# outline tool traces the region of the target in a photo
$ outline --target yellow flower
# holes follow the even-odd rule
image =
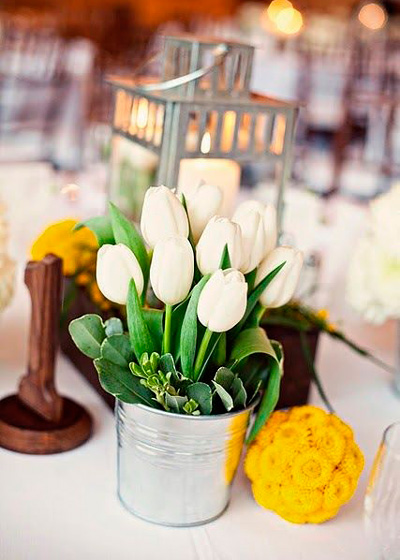
[[[97,241],[93,233],[87,228],[82,228],[77,231],[73,231],[74,226],[78,223],[73,219],[66,219],[54,223],[48,226],[38,237],[34,242],[31,249],[31,260],[40,260],[50,253],[54,254],[63,259],[63,271],[65,276],[72,276],[80,269],[88,267],[96,259],[96,251],[98,247]]]
[[[326,321],[328,318],[329,314],[328,310],[324,309],[320,309],[316,314],[317,317],[322,320]]]
[[[285,519],[294,523],[321,523],[335,516],[338,512],[340,507],[350,499],[355,491],[364,462],[362,454],[354,440],[352,429],[336,416],[312,406],[294,407],[286,412],[279,411],[274,413],[249,448],[245,461],[245,471],[252,483],[252,488],[255,499],[261,506],[272,510]]]
[[[313,449],[303,453],[296,458],[293,465],[292,473],[294,482],[299,486],[310,489],[315,489],[325,485],[329,480],[332,474],[334,467],[333,463],[329,459],[328,455],[322,450]]]
[[[336,471],[331,480],[327,485],[324,491],[324,507],[327,509],[338,509],[343,504],[350,500],[355,490],[355,486],[350,478],[338,471]]]
[[[313,441],[315,446],[319,449],[323,449],[327,454],[335,466],[339,464],[344,455],[346,447],[346,441],[345,436],[332,426],[324,426],[316,428],[313,434]]]
[[[315,512],[322,507],[324,495],[322,491],[318,489],[311,490],[298,487],[292,484],[288,486],[283,486],[281,489],[281,495],[284,502],[283,509],[289,509],[295,513],[302,514],[310,514]]]

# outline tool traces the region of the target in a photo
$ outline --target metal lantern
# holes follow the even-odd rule
[[[291,155],[298,110],[297,105],[253,93],[249,89],[254,51],[253,47],[242,43],[199,38],[191,35],[167,36],[164,42],[161,81],[151,78],[132,79],[113,77],[109,80],[114,92],[113,141],[110,196],[129,213],[135,213],[135,209],[129,208],[129,184],[121,192],[121,153],[129,159],[129,144],[133,143],[147,150],[157,161],[154,184],[163,184],[172,187],[198,183],[201,179],[218,185],[224,190],[225,210],[227,214],[239,186],[241,163],[272,161],[279,165],[277,205],[279,220],[281,216],[284,187],[289,175]],[[138,161],[146,161],[139,150]],[[121,150],[121,138],[125,147]]]

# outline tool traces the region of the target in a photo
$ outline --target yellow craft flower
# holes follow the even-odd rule
[[[87,228],[82,228],[77,231],[73,231],[74,226],[78,223],[73,219],[66,219],[54,223],[48,226],[39,236],[32,245],[31,252],[31,256],[32,260],[40,260],[50,253],[54,254],[63,259],[63,271],[65,276],[73,276],[78,270],[86,268],[94,262],[96,257],[96,251],[98,247],[97,241],[93,233]]]
[[[354,440],[352,429],[336,416],[313,406],[294,407],[286,412],[279,411],[274,413],[249,448],[245,461],[245,472],[251,481],[254,498],[263,507],[274,511],[283,518],[294,523],[321,523],[335,516],[342,505],[348,501],[354,493],[364,464],[363,456]]]

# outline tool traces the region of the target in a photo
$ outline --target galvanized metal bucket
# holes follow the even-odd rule
[[[158,524],[181,527],[199,525],[213,520],[222,514],[229,504],[232,482],[238,465],[251,412],[256,403],[244,410],[233,413],[211,416],[185,416],[152,409],[143,405],[128,404],[117,400],[116,413],[118,444],[118,494],[122,503],[130,512],[143,519]]]

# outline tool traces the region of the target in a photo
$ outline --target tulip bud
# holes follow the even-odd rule
[[[212,332],[226,332],[235,326],[244,316],[247,304],[247,291],[248,287],[243,274],[237,270],[231,269],[223,270],[219,269],[213,274],[204,287],[200,295],[197,312],[199,321]]]
[[[217,186],[203,183],[194,188],[188,189],[182,189],[183,194],[185,195],[191,230],[194,242],[197,243],[203,231],[210,219],[219,213],[222,206],[223,196],[221,189]]]
[[[173,236],[158,242],[155,246],[150,271],[150,279],[154,292],[158,299],[168,305],[174,305],[184,300],[190,290],[192,284],[194,272],[194,257],[192,248],[188,240],[182,236]]]
[[[130,280],[133,278],[139,295],[142,293],[144,282],[142,270],[135,255],[126,245],[122,244],[113,245],[105,244],[97,252],[96,279],[99,288],[103,295],[109,300],[118,304],[126,304]]]
[[[241,263],[242,255],[242,239],[240,227],[227,218],[215,216],[207,224],[201,236],[196,248],[196,255],[198,267],[203,275],[214,272],[219,268],[225,245],[228,245],[230,260],[232,268],[239,268]]]
[[[256,286],[271,272],[282,263],[285,263],[283,267],[264,290],[260,297],[260,303],[265,307],[272,308],[276,308],[286,304],[293,296],[298,282],[303,262],[303,253],[295,248],[281,246],[276,248],[271,252],[267,256],[262,262],[257,270],[256,281]]]
[[[264,206],[261,202],[253,200],[248,200],[239,205],[234,214],[232,220],[241,226],[243,242],[243,261],[240,270],[246,274],[258,266],[262,259],[275,247],[277,239],[276,214],[275,206],[271,205]]]
[[[144,238],[148,245],[152,248],[161,240],[171,236],[178,235],[188,237],[189,229],[188,221],[185,209],[178,198],[173,191],[163,185],[158,187],[150,187],[146,192],[143,204],[141,218],[141,231]]]

